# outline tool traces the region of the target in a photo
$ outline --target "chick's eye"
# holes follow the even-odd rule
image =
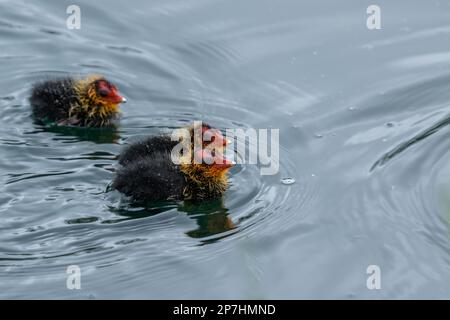
[[[109,95],[110,91],[108,89],[102,88],[98,90],[99,95],[103,97],[105,97]]]

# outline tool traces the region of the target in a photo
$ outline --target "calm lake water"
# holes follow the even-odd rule
[[[81,9],[81,30],[66,29],[66,9],[73,1],[0,1],[0,298],[58,298],[73,299],[134,298],[450,298],[450,115],[450,1],[344,1],[250,0],[108,1],[108,5],[90,1],[76,1]],[[220,128],[280,128],[280,169],[277,175],[261,176],[257,165],[234,166],[230,174],[231,187],[223,200],[196,206],[169,203],[147,209],[126,204],[118,193],[108,189],[116,168],[116,158],[124,144],[144,135],[156,135],[187,124],[200,119]],[[108,76],[128,99],[117,130],[46,128],[33,122],[27,97],[32,83],[47,76],[99,73]],[[381,7],[381,31],[366,28],[367,6],[375,3]],[[72,264],[81,267],[81,290],[66,289],[66,268]],[[369,290],[366,284],[369,265],[378,265],[381,271],[381,290]]]

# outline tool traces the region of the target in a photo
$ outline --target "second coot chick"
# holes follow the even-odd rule
[[[202,124],[201,133],[210,135],[207,141],[200,143],[201,148],[194,150],[196,136],[192,126],[187,128],[191,139],[190,143],[187,144],[191,150],[190,158],[186,155],[181,155],[181,164],[174,163],[171,154],[174,149],[180,142],[171,140],[170,136],[155,136],[128,146],[119,157],[120,168],[113,182],[113,187],[131,198],[135,201],[146,202],[168,200],[192,200],[213,199],[221,197],[227,189],[228,183],[227,175],[228,170],[234,164],[223,156],[223,152],[212,151],[206,147],[213,141],[216,146],[220,145],[223,149],[227,142],[219,130],[211,129],[210,125]],[[201,159],[197,164],[194,160],[194,156]],[[211,163],[214,159],[216,163]]]

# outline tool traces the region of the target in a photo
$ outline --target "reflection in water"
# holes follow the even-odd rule
[[[124,218],[118,219],[110,219],[101,221],[104,224],[111,224],[129,220],[139,219],[156,215],[176,208],[180,212],[185,212],[189,218],[195,220],[197,224],[197,228],[186,232],[185,234],[193,238],[204,238],[220,234],[237,228],[229,216],[228,209],[225,207],[222,199],[217,200],[198,202],[191,201],[177,202],[170,201],[146,203],[130,203],[124,204],[117,208],[113,206],[109,207],[109,211]],[[66,221],[69,223],[81,223],[94,222],[87,218]],[[207,241],[214,241],[218,239],[210,239]]]
[[[77,139],[73,142],[84,141],[88,141],[93,142],[99,144],[114,143],[118,143],[120,136],[116,126],[112,125],[108,127],[103,127],[99,128],[89,127],[61,126],[53,125],[47,125],[41,128],[46,132],[54,133],[60,136],[69,137],[74,137]]]
[[[104,224],[112,224],[124,221],[144,218],[154,216],[161,213],[168,211],[172,209],[177,208],[177,203],[170,201],[166,202],[140,203],[123,203],[118,206],[120,207],[113,206],[109,206],[109,211],[123,218],[118,219],[110,219],[101,221]],[[107,190],[112,191],[111,186],[109,186]]]
[[[186,232],[187,235],[193,238],[203,238],[218,234],[235,229],[236,227],[229,216],[228,209],[224,206],[222,198],[218,200],[199,203],[185,202],[179,206],[179,210],[187,213],[188,216],[196,221],[199,228]]]

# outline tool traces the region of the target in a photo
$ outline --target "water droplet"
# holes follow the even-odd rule
[[[294,183],[295,183],[295,179],[291,178],[284,178],[281,180],[282,184],[286,185],[290,185]]]
[[[313,135],[315,136],[313,137],[318,138],[323,138],[323,135],[321,134],[317,134],[319,133]]]

